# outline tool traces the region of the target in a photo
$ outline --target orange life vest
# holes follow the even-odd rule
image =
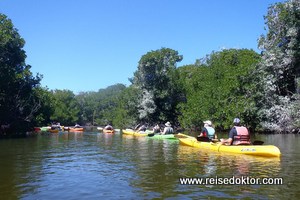
[[[242,126],[243,127],[239,127],[235,126],[237,133],[237,134],[233,139],[233,143],[231,144],[236,145],[247,145],[251,144],[250,137],[249,133],[247,128]]]

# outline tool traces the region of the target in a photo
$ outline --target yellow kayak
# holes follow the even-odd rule
[[[199,141],[194,137],[179,133],[176,137],[178,138],[181,144],[198,148],[212,150],[220,152],[225,152],[242,154],[249,155],[259,156],[270,157],[279,157],[281,153],[278,147],[271,145],[231,145],[229,146],[220,144],[219,142],[214,143],[212,142],[201,142]]]
[[[131,129],[124,129],[126,130],[122,130],[122,133],[126,135],[139,136],[148,136],[149,133],[152,133],[147,131],[143,132],[137,132]]]

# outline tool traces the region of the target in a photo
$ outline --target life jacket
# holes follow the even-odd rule
[[[231,144],[236,145],[247,145],[251,144],[250,137],[249,133],[247,128],[242,126],[241,127],[237,126],[235,126],[235,127],[237,134],[238,135],[235,135],[233,139],[233,143]]]
[[[174,132],[172,127],[166,127],[166,131],[165,134],[173,134]]]
[[[208,133],[207,137],[210,139],[214,139],[215,135],[215,129],[211,127],[206,127]]]

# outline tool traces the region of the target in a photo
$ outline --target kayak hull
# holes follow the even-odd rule
[[[69,128],[69,132],[83,132],[84,130],[84,128]]]
[[[156,134],[152,136],[149,135],[150,138],[157,139],[176,139],[177,141],[177,138],[173,135],[175,134],[168,134],[164,135]]]
[[[59,129],[49,129],[48,132],[53,133],[58,133],[59,131]]]
[[[103,129],[103,133],[112,134],[114,133],[114,130],[107,130]]]
[[[218,142],[216,143],[208,142],[204,142],[196,141],[198,140],[194,137],[183,134],[178,134],[178,138],[181,144],[198,148],[211,150],[219,152],[225,152],[239,154],[268,157],[279,157],[281,154],[279,148],[273,145],[236,145],[238,146],[232,145],[228,146],[226,145],[222,145]]]
[[[145,137],[149,135],[147,134],[151,133],[146,131],[147,132],[137,132],[131,129],[124,129],[126,130],[122,130],[122,133],[126,135],[130,135],[140,137]]]

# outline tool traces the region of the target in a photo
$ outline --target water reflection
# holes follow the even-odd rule
[[[137,174],[134,179],[132,179],[130,184],[134,187],[140,188],[141,190],[137,192],[141,195],[144,194],[143,198],[171,197],[173,192],[175,188],[174,181],[177,181],[176,171],[177,167],[176,160],[174,159],[176,156],[176,149],[178,146],[178,141],[166,140],[156,140],[144,138],[132,138],[133,141],[138,141],[140,145],[135,145],[133,156],[131,161],[136,166],[134,171]]]
[[[177,140],[159,140],[143,137],[136,137],[119,134],[105,134],[97,132],[71,133],[65,132],[57,134],[42,135],[36,138],[32,138],[12,140],[0,140],[0,198],[5,199],[90,199],[107,198],[148,199],[161,198],[180,199],[184,198],[195,199],[219,198],[256,199],[279,199],[283,198],[296,199],[300,178],[298,169],[300,165],[299,136],[267,136],[260,138],[268,144],[273,143],[281,149],[282,153],[281,158],[266,158],[236,154],[222,153],[179,145]],[[284,177],[284,186],[270,185],[180,185],[179,178],[186,177],[240,177],[244,176],[257,177]]]

